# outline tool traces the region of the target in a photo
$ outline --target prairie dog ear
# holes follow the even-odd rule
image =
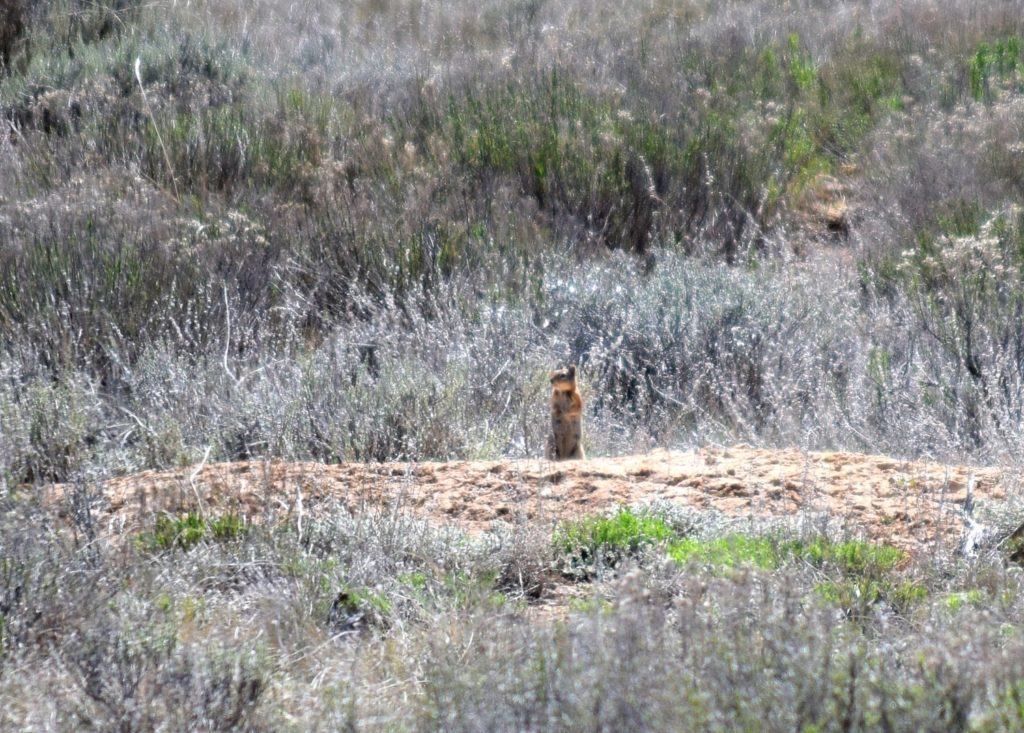
[[[567,369],[568,375],[570,379],[574,379],[576,375],[576,366],[574,365],[570,365]]]

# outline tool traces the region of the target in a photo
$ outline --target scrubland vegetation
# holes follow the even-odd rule
[[[91,542],[87,512],[78,514],[79,544],[59,539],[24,505],[9,502],[1,519],[0,726],[14,729],[187,730],[800,730],[1014,730],[1024,725],[1022,615],[1024,608],[1022,573],[993,556],[967,562],[943,551],[934,559],[914,561],[896,549],[841,537],[824,523],[749,523],[659,508],[621,511],[611,518],[587,518],[549,535],[521,526],[472,538],[392,512],[344,513],[307,525],[239,526],[233,520],[180,518],[116,547]],[[558,584],[570,591],[562,607],[535,606],[533,600]]]
[[[462,537],[393,513],[348,516],[310,526],[253,526],[236,516],[165,518],[118,544],[97,541],[90,511],[101,478],[210,459],[409,460],[540,456],[545,434],[545,371],[562,363],[581,365],[590,455],[737,442],[1019,466],[1024,424],[1024,9],[1018,1],[518,0],[154,0],[0,0],[0,727],[37,729],[658,730],[1012,730],[1024,725],[1021,574],[992,559],[907,558],[817,525],[727,526],[712,518],[629,512],[554,530],[510,527],[508,536]],[[74,537],[57,532],[35,498],[44,484],[67,482]],[[542,619],[531,600],[558,583],[575,590],[566,616]]]

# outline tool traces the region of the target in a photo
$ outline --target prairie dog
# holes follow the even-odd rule
[[[549,438],[546,454],[547,460],[585,459],[585,455],[581,442],[581,420],[583,403],[577,388],[575,365],[550,373],[549,377],[552,387],[551,404],[552,434]]]

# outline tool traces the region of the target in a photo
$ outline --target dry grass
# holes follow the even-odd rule
[[[544,374],[557,363],[581,365],[589,452],[598,456],[721,443],[861,451],[1017,469],[1024,430],[1024,223],[1021,212],[1023,16],[1015,2],[837,0],[619,3],[564,0],[292,2],[83,0],[0,0],[0,501],[6,502],[0,545],[1,726],[118,728],[643,729],[1013,729],[1020,713],[1017,576],[993,564],[949,568],[917,610],[836,614],[849,585],[815,596],[806,568],[722,576],[644,567],[563,626],[532,626],[492,597],[543,586],[533,539],[488,565],[456,542],[415,549],[411,567],[306,572],[329,561],[285,531],[158,556],[111,553],[83,538],[76,547],[47,534],[45,517],[22,515],[24,498],[51,481],[91,482],[144,469],[235,459],[388,460],[539,456],[542,444]],[[430,602],[399,588],[398,572],[441,578],[451,565],[474,581],[428,584]],[[964,609],[950,616],[940,594],[956,592]],[[386,558],[403,548],[372,545],[368,557]]]
[[[1019,725],[1021,575],[989,556],[970,562],[954,559],[945,545],[937,559],[910,563],[899,551],[844,539],[818,523],[725,521],[703,514],[648,509],[634,525],[615,520],[613,534],[589,534],[589,542],[610,543],[597,550],[596,584],[584,583],[567,595],[557,587],[579,582],[578,553],[562,541],[575,532],[467,536],[414,520],[400,511],[337,514],[302,526],[252,527],[238,535],[209,535],[186,548],[90,541],[88,511],[79,511],[77,540],[40,529],[42,516],[24,500],[6,503],[0,516],[0,608],[4,624],[0,644],[0,721],[5,726],[43,730],[81,726],[126,730],[216,729],[563,730],[602,728],[645,730],[821,729],[1004,730]]]

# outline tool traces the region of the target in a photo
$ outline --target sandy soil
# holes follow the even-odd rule
[[[451,522],[471,531],[487,530],[497,522],[531,521],[544,524],[625,504],[661,500],[736,516],[788,516],[800,511],[823,512],[843,519],[854,533],[917,551],[941,534],[958,536],[964,528],[957,514],[971,480],[978,499],[1003,499],[1016,478],[991,469],[901,461],[879,456],[844,453],[759,450],[741,447],[684,452],[657,451],[650,454],[557,463],[536,460],[460,461],[441,463],[338,464],[241,462],[205,465],[176,471],[149,471],[107,482],[98,512],[101,525],[112,534],[136,529],[155,511],[185,511],[198,505],[213,513],[238,511],[253,519],[312,516],[338,502],[350,508],[398,504],[428,518]]]

